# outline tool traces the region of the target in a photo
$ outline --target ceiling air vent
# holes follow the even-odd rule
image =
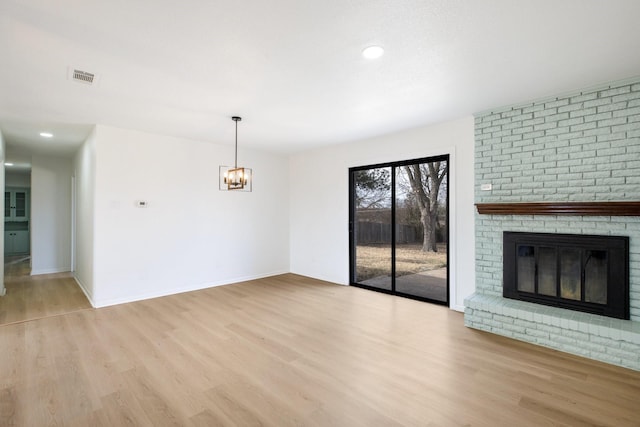
[[[68,77],[73,81],[85,84],[92,85],[96,83],[98,77],[96,74],[81,70],[73,67],[69,67]]]

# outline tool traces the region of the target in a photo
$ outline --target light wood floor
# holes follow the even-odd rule
[[[462,314],[438,306],[350,287],[338,286],[290,274],[282,276],[99,309],[83,311],[0,327],[0,425],[143,426],[185,425],[352,426],[640,426],[640,372],[619,368],[464,328]]]
[[[71,273],[65,273],[30,276],[29,257],[13,257],[5,259],[5,286],[7,290],[6,295],[0,298],[0,325],[10,323],[18,322],[63,314],[79,310],[91,308],[90,303],[71,275]]]

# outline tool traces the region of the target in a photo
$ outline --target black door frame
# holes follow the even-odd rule
[[[403,297],[448,306],[450,301],[450,219],[449,214],[450,164],[450,154],[444,154],[430,157],[376,164],[349,168],[349,281],[349,285],[374,291]],[[448,168],[446,178],[447,183],[446,190],[446,224],[447,258],[446,301],[435,300],[424,297],[396,291],[396,226],[396,171],[398,167],[421,163],[426,163],[446,160]],[[355,172],[386,167],[391,168],[391,266],[391,290],[384,289],[366,285],[355,281],[356,273],[356,246],[354,230],[355,226],[355,185],[354,178]]]

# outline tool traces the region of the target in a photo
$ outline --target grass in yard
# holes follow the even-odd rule
[[[400,276],[422,272],[446,267],[447,257],[446,253],[447,249],[446,244],[438,244],[438,252],[422,252],[422,245],[397,245],[396,250],[396,275]],[[389,246],[385,245],[359,245],[356,249],[357,280],[359,282],[380,276],[386,276],[390,275],[391,269],[390,261],[391,255],[391,250]]]

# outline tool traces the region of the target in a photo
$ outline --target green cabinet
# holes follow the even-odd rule
[[[4,246],[5,255],[17,255],[28,254],[30,245],[29,236],[29,230],[16,230],[14,231],[5,231],[5,235]]]
[[[5,205],[4,209],[5,213],[4,250],[4,255],[18,255],[29,254],[30,250],[29,211],[30,206],[29,193],[29,189],[21,188],[6,188],[4,201]]]
[[[5,191],[5,202],[4,211],[5,221],[28,221],[29,217],[29,189],[7,188]]]

